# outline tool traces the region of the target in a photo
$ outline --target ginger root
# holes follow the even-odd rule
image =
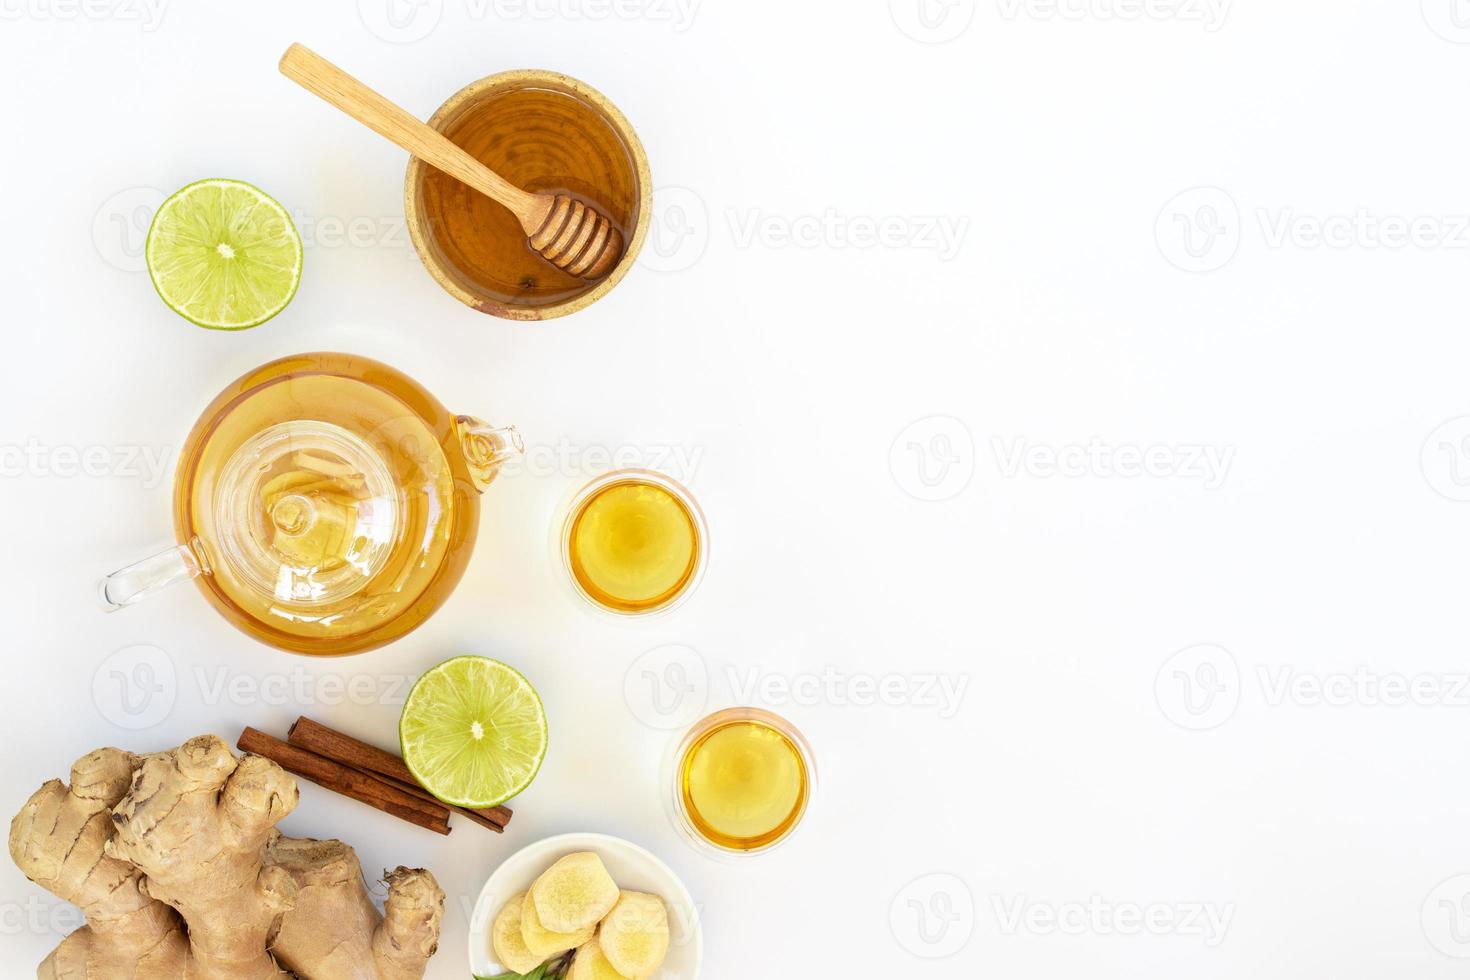
[[[12,859],[31,880],[82,909],[88,924],[67,937],[37,970],[39,980],[287,980],[419,980],[437,947],[445,896],[429,871],[400,868],[386,875],[387,899],[381,915],[369,897],[355,853],[343,842],[285,838],[274,827],[299,801],[296,782],[272,761],[249,755],[237,760],[222,739],[202,735],[171,751],[140,757],[112,748],[94,751],[73,765],[70,788],[55,779],[40,787],[12,822],[9,842]]]

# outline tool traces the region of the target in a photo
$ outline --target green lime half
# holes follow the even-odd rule
[[[522,674],[499,661],[477,656],[460,656],[434,667],[418,680],[407,698],[400,721],[400,737],[404,762],[423,787],[443,801],[468,808],[491,808],[518,794],[532,782],[546,754],[548,733],[544,709],[538,694]]]
[[[276,315],[289,304],[299,285],[303,261],[302,241],[288,213],[278,202],[249,183],[212,178],[187,185],[165,201],[154,216],[146,241],[146,261],[155,287],[168,307],[198,326],[216,329],[241,329],[256,326]]]

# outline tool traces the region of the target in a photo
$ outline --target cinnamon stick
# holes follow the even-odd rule
[[[300,747],[291,745],[248,726],[242,733],[237,743],[239,750],[267,758],[289,771],[334,792],[354,799],[416,825],[444,835],[449,834],[448,809],[441,804],[431,804],[371,775],[363,773]]]
[[[503,832],[513,813],[505,806],[480,809],[464,808],[440,801],[417,783],[411,772],[399,756],[331,729],[302,715],[291,727],[288,733],[288,741],[294,745],[358,771],[377,776],[396,788],[424,800],[446,808],[496,832]]]

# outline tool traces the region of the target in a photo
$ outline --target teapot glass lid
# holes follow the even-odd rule
[[[400,522],[398,489],[382,456],[360,436],[332,423],[313,420],[290,420],[266,427],[240,445],[227,462],[215,490],[213,506],[217,559],[228,564],[240,581],[281,607],[312,607],[339,601],[359,591],[382,569],[392,551]]]

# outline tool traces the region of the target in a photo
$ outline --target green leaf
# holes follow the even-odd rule
[[[574,950],[547,961],[525,975],[509,972],[489,977],[473,975],[473,980],[563,980],[570,967]]]
[[[473,974],[474,980],[543,980],[545,975],[546,965],[544,964],[528,974],[523,975],[509,972],[489,977],[485,977]]]

